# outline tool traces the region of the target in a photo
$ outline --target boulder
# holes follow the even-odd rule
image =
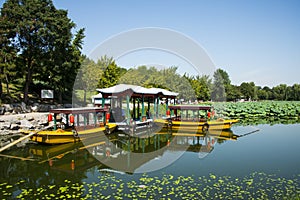
[[[33,124],[28,121],[29,120],[24,119],[20,121],[21,125],[20,123],[20,128],[29,129],[34,127]]]
[[[30,116],[26,119],[29,121],[34,121],[34,117]]]
[[[0,115],[4,115],[5,111],[6,110],[4,106],[1,106],[0,109]]]
[[[21,127],[17,124],[11,124],[10,129],[11,130],[19,130],[20,128]]]
[[[34,112],[37,112],[38,110],[38,106],[31,106],[31,110]]]
[[[23,101],[20,105],[20,106],[22,110],[22,111],[27,113],[31,112],[31,107],[26,105]]]
[[[3,107],[5,107],[5,111],[10,113],[13,112],[14,106],[11,104],[3,104]]]
[[[0,124],[0,130],[7,130],[11,128],[11,122],[6,121],[1,123]]]
[[[11,113],[15,114],[19,114],[23,113],[22,107],[18,105],[15,105],[13,109],[13,112]]]

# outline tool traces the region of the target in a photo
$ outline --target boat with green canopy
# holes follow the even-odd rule
[[[153,119],[157,118],[159,114],[159,107],[161,99],[173,99],[174,101],[178,93],[172,92],[164,89],[158,88],[146,88],[141,86],[124,84],[119,84],[108,88],[98,89],[97,90],[102,97],[101,104],[96,104],[95,106],[105,107],[107,98],[111,100],[110,105],[110,115],[109,122],[117,125],[118,129],[133,135],[137,131],[151,128],[153,125]],[[150,110],[151,105],[153,109],[151,114]]]

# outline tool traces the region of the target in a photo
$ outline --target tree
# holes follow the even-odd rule
[[[3,41],[4,37],[0,37],[0,43],[1,47],[0,52],[0,97],[2,98],[3,91],[2,90],[2,83],[5,83],[6,85],[6,92],[10,97],[10,94],[9,85],[11,81],[16,74],[16,72],[15,65],[13,61],[16,56],[14,49],[7,45],[7,41]]]
[[[256,88],[254,82],[249,82],[251,83],[245,82],[244,82],[239,86],[241,87],[239,87],[242,94],[245,98],[249,100],[254,99],[255,99],[256,95]]]
[[[184,76],[189,82],[191,86],[195,93],[195,97],[197,100],[201,100],[205,101],[210,100],[210,95],[211,79],[206,75],[200,76],[198,75],[194,77],[195,76],[190,76],[185,74]]]
[[[299,101],[300,99],[300,84],[294,84],[292,87],[293,92],[292,93],[292,99],[296,101]]]
[[[10,44],[9,37],[10,39],[12,33],[10,31],[13,27],[10,23],[6,23],[6,19],[1,14],[0,19],[0,97],[2,98],[3,91],[2,88],[2,83],[6,83],[6,93],[10,96],[9,84],[15,75],[16,73],[15,67],[15,63],[13,61],[16,57],[16,52],[12,46]]]
[[[285,84],[281,84],[272,88],[275,98],[275,99],[280,100],[287,100],[287,85]]]
[[[230,85],[232,84],[229,85],[225,88],[226,92],[227,101],[236,101],[236,100],[241,98],[242,95],[238,86],[234,85]]]
[[[25,78],[24,85],[24,102],[28,103],[29,88],[34,79],[46,82],[50,79],[52,83],[56,85],[60,94],[64,94],[68,80],[71,82],[75,79],[74,74],[76,74],[78,67],[80,51],[83,34],[83,29],[78,31],[72,44],[72,29],[75,28],[75,23],[70,20],[67,16],[67,11],[63,10],[57,10],[54,6],[51,0],[7,0],[3,5],[1,12],[1,28],[10,26],[7,34],[2,34],[1,37],[5,37],[9,42],[9,46],[14,48],[17,55],[16,61]]]
[[[223,81],[223,83],[226,87],[226,85],[230,85],[231,83],[231,81],[227,72],[221,69],[218,69],[214,72],[220,75]]]
[[[226,96],[225,89],[224,81],[223,77],[224,75],[220,69],[219,69],[214,72],[213,79],[211,98],[214,101],[224,101],[226,100]]]
[[[104,69],[103,73],[98,83],[98,87],[101,88],[107,88],[115,85],[118,84],[120,77],[127,71],[123,69],[116,65],[115,61],[111,58],[107,58],[105,55],[105,57],[101,57],[97,64],[100,65],[102,69]]]
[[[102,72],[103,72],[100,66],[95,63],[94,61],[87,58],[85,58],[78,73],[76,83],[74,86],[74,90],[76,90],[75,92],[79,90],[83,90],[84,94],[83,98],[84,104],[86,104],[87,94],[87,92],[96,92],[96,88],[98,84],[99,78],[100,77],[102,76]]]

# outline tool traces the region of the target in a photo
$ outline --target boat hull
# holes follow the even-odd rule
[[[108,127],[100,127],[84,130],[78,131],[78,132],[70,130],[64,130],[60,129],[56,130],[49,130],[41,131],[31,137],[30,139],[35,142],[47,144],[55,144],[74,143],[79,142],[83,140],[99,136],[99,132],[105,132],[109,131],[110,133],[114,131],[116,127],[116,125],[112,124],[110,124],[106,126]]]
[[[203,122],[193,121],[171,121],[160,119],[159,120],[155,120],[155,123],[159,124],[162,128],[164,130],[171,130],[177,132],[197,133],[199,133],[214,130],[227,130],[231,128],[233,124],[238,122],[238,120],[215,120]]]

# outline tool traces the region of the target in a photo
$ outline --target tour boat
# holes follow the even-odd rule
[[[173,106],[168,106],[167,115],[165,118],[155,120],[155,123],[162,125],[163,129],[172,129],[172,131],[187,132],[197,133],[198,132],[205,132],[209,130],[226,130],[231,128],[233,124],[239,121],[236,119],[227,119],[215,118],[214,110],[212,106],[194,105],[175,105]]]
[[[102,134],[110,134],[117,126],[108,122],[109,114],[108,109],[104,108],[96,107],[84,107],[82,108],[68,108],[56,109],[50,110],[48,117],[49,125],[47,129],[38,131],[34,130],[28,130],[22,132],[29,134],[33,134],[30,138],[31,140],[39,143],[54,144],[72,143],[81,141],[82,140],[94,137],[97,137]],[[37,132],[34,134],[32,133]]]

